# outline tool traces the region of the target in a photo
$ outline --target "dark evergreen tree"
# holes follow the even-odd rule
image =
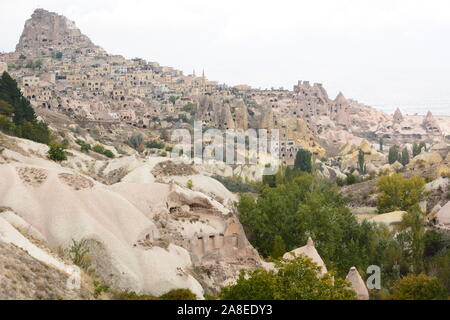
[[[298,169],[304,172],[311,173],[312,171],[312,156],[310,151],[303,149],[301,149],[297,152],[294,167],[296,169]]]
[[[389,150],[388,160],[389,164],[392,164],[396,162],[401,160],[400,150],[398,146],[391,146]]]
[[[410,160],[409,156],[409,152],[408,152],[407,148],[404,148],[402,151],[401,163],[404,165],[407,165],[408,164]]]
[[[36,121],[36,116],[34,111],[30,103],[21,93],[16,81],[10,77],[10,75],[6,72],[4,72],[0,80],[0,99],[12,106],[13,110],[13,121],[16,125],[21,124],[25,122],[31,122]]]
[[[366,174],[365,154],[364,152],[365,151],[359,150],[358,159],[358,170],[360,174]]]

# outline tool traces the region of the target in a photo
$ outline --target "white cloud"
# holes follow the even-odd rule
[[[167,65],[175,66],[187,72],[204,68],[209,78],[233,84],[248,83],[258,87],[290,87],[299,79],[323,82],[333,96],[341,89],[348,96],[367,102],[393,107],[397,104],[427,104],[434,101],[450,101],[450,91],[445,87],[450,69],[448,36],[450,32],[450,2],[446,0],[316,0],[312,1],[292,0],[271,1],[265,0],[234,0],[222,1],[200,0],[95,0],[67,1],[45,0],[33,1],[3,1],[0,5],[0,27],[2,31],[0,50],[12,50],[20,35],[24,22],[36,7],[42,7],[65,15],[74,20],[85,34],[109,51],[131,57],[138,56]]]

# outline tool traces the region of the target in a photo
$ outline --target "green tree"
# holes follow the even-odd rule
[[[277,235],[276,234],[273,244],[273,249],[272,247],[271,257],[275,259],[278,259],[283,256],[283,255],[286,251],[285,243],[284,242],[281,236]]]
[[[424,195],[425,189],[424,190],[425,182],[423,178],[416,176],[406,179],[401,173],[396,173],[389,176],[383,176],[379,178],[376,184],[380,195],[377,204],[378,211],[381,213],[399,210],[409,211],[413,207],[419,204]]]
[[[400,226],[402,230],[408,234],[409,238],[409,243],[408,247],[411,254],[413,265],[413,269],[415,273],[419,273],[423,271],[423,259],[425,246],[425,242],[424,238],[425,234],[424,222],[424,218],[423,214],[418,206],[414,206],[408,213],[403,216],[402,221]]]
[[[0,101],[0,115],[3,115],[9,117],[13,114],[14,109],[13,108],[8,102],[1,100]]]
[[[226,300],[354,300],[356,296],[354,291],[348,288],[349,284],[345,281],[336,277],[333,278],[331,274],[327,274],[322,277],[318,277],[321,268],[309,258],[303,255],[291,260],[283,260],[276,263],[277,271],[269,271],[260,269],[248,272],[242,271],[235,285],[222,288],[220,294],[220,298]]]
[[[393,293],[393,299],[398,300],[443,300],[447,298],[445,290],[436,278],[430,277],[424,274],[416,275],[412,274],[407,276],[396,282]]]
[[[144,142],[143,136],[140,134],[136,134],[138,135],[132,135],[125,143],[131,147],[137,150],[138,149],[142,146],[143,146]]]
[[[401,157],[400,150],[398,146],[393,146],[389,148],[388,160],[389,164],[392,164],[396,162],[397,161],[401,161]]]
[[[312,171],[312,155],[310,151],[304,149],[300,149],[297,153],[296,155],[294,167],[296,169],[298,169],[304,172],[311,173]]]
[[[408,164],[410,160],[409,153],[406,147],[404,148],[403,148],[401,156],[401,162],[403,166],[404,164],[404,166]]]
[[[51,144],[48,153],[48,158],[51,160],[59,162],[67,160],[67,156],[62,145],[58,144]]]
[[[379,141],[380,148],[380,152],[384,151],[383,150],[383,142],[384,144],[383,138],[380,138]]]
[[[340,276],[345,276],[350,267],[354,265],[362,269],[368,266],[376,246],[375,239],[378,232],[374,225],[365,223],[359,224],[346,206],[345,200],[340,194],[334,184],[309,174],[302,173],[291,181],[271,188],[266,186],[262,188],[260,196],[256,199],[249,195],[242,195],[238,204],[239,217],[249,240],[263,256],[273,255],[275,238],[279,236],[285,244],[285,251],[289,251],[305,244],[309,235],[316,240],[316,247],[326,264],[335,269]]]
[[[422,142],[418,143],[414,143],[413,146],[413,157],[416,157],[418,155],[424,150],[426,151],[426,146],[425,142]]]
[[[360,148],[358,155],[358,170],[360,174],[366,174],[365,154]]]
[[[13,109],[13,121],[16,125],[21,124],[25,122],[32,122],[36,121],[35,113],[30,103],[22,94],[15,80],[11,78],[7,72],[4,72],[0,80],[0,99],[10,105]]]
[[[427,262],[427,274],[436,277],[439,281],[445,288],[447,291],[448,295],[450,295],[450,250],[448,249],[440,252],[435,256]]]

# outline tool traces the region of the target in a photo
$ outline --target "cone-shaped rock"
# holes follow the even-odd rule
[[[347,281],[351,284],[351,288],[356,292],[358,301],[359,300],[368,300],[369,298],[369,294],[366,285],[364,281],[355,267],[352,267],[349,272],[346,278]]]
[[[315,248],[313,240],[310,238],[308,238],[307,244],[304,246],[293,250],[289,252],[284,254],[283,258],[286,259],[292,259],[296,256],[303,254],[310,258],[315,263],[321,268],[321,272],[320,272],[319,276],[322,276],[328,272],[324,262]]]

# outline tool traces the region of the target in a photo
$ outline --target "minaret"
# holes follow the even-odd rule
[[[206,81],[204,69],[203,68],[202,72],[201,87],[202,93],[206,93]]]

